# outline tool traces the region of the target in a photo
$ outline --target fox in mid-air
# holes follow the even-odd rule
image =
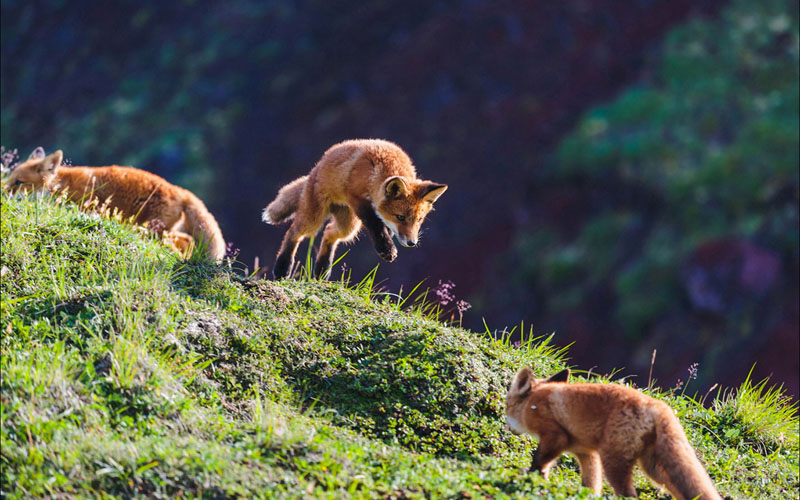
[[[5,190],[12,192],[19,190],[32,191],[45,190],[54,193],[64,193],[69,201],[84,204],[96,200],[99,205],[105,205],[112,210],[116,209],[125,219],[132,218],[136,224],[158,221],[164,225],[160,232],[167,230],[178,248],[191,253],[195,240],[202,242],[208,255],[218,261],[225,257],[226,247],[222,233],[215,219],[199,198],[189,191],[177,186],[150,172],[130,167],[116,166],[94,167],[61,167],[63,154],[60,150],[46,156],[39,148],[28,160],[20,164],[11,172]]]
[[[293,269],[297,247],[303,239],[316,233],[330,215],[331,219],[326,226],[316,257],[314,275],[321,278],[329,273],[337,245],[354,239],[363,225],[370,235],[379,256],[390,263],[397,257],[397,251],[392,241],[393,236],[402,246],[413,247],[418,244],[420,226],[436,200],[447,190],[447,185],[419,179],[409,156],[397,145],[389,141],[372,139],[344,141],[329,148],[308,175],[299,178],[281,188],[276,198],[263,211],[263,221],[276,225],[294,218],[284,237],[273,270],[273,276],[277,279],[290,275]]]
[[[603,474],[618,495],[637,497],[633,482],[633,467],[637,463],[653,481],[664,486],[678,500],[722,500],[696,455],[671,407],[632,388],[616,384],[582,383],[568,384],[570,370],[564,370],[548,379],[535,379],[527,366],[517,373],[508,392],[505,412],[508,428],[515,434],[527,433],[538,437],[539,445],[533,456],[531,470],[540,472],[546,477],[555,460],[564,452],[570,452],[577,457],[581,469],[582,485],[600,494]]]

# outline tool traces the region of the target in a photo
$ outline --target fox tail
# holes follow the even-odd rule
[[[215,219],[200,199],[192,195],[184,201],[185,226],[187,230],[194,238],[197,242],[201,242],[205,247],[207,254],[216,261],[220,261],[224,258],[226,251],[226,245],[221,231]]]
[[[270,224],[280,224],[289,220],[293,217],[298,207],[299,201],[308,180],[308,176],[303,176],[282,187],[277,196],[264,210],[262,216],[263,221]]]
[[[654,449],[648,456],[642,457],[641,464],[647,475],[659,483],[663,484],[677,499],[682,500],[700,499],[705,500],[722,500],[715,487],[677,421],[673,422],[663,420],[657,425],[656,436],[656,441]]]

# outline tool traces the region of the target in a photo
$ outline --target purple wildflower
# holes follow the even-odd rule
[[[18,149],[6,150],[5,146],[0,146],[0,167],[4,172],[13,170],[18,164]]]
[[[240,253],[240,249],[238,248],[234,248],[233,244],[234,243],[229,241],[227,244],[226,248],[225,259],[229,259],[234,260],[237,258]]]
[[[437,298],[437,302],[442,306],[445,306],[455,300],[455,295],[453,292],[455,285],[453,282],[448,280],[444,282],[441,280],[439,280],[438,285],[432,290]]]
[[[697,373],[699,364],[696,362],[690,365],[688,369],[688,374],[689,372],[688,378],[689,380],[693,380],[697,378]]]
[[[166,225],[161,219],[157,218],[153,218],[153,219],[149,221],[148,230],[152,233],[160,236],[166,229]]]

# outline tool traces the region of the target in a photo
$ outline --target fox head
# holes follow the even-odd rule
[[[44,188],[53,177],[60,166],[63,158],[63,152],[59,150],[44,157],[44,152],[39,148],[33,152],[29,158],[23,163],[17,166],[11,173],[5,186],[5,190],[12,193],[21,189],[25,191],[38,191]]]
[[[543,406],[538,413],[536,392],[546,384],[568,382],[570,375],[570,370],[566,369],[559,372],[547,379],[535,379],[530,368],[524,367],[516,375],[509,388],[506,400],[506,408],[505,413],[508,430],[517,435],[524,433],[538,433],[540,420],[552,420],[546,415],[547,409]]]
[[[419,230],[426,216],[432,209],[433,203],[447,190],[448,185],[396,176],[387,179],[382,185],[379,199],[375,207],[378,215],[400,244],[406,247],[415,247],[419,241]]]

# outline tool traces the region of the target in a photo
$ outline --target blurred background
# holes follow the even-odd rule
[[[252,272],[254,259],[271,266],[285,227],[266,226],[259,215],[281,185],[307,172],[330,145],[348,138],[373,137],[395,141],[411,155],[421,176],[451,186],[429,218],[420,249],[400,249],[396,263],[380,265],[378,277],[386,291],[408,290],[423,279],[447,310],[463,299],[473,306],[463,314],[463,325],[478,330],[530,325],[536,334],[555,332],[554,343],[569,345],[572,364],[606,373],[618,367],[646,386],[653,349],[658,349],[653,374],[667,388],[687,383],[694,362],[698,379],[689,381],[688,393],[741,383],[753,365],[756,380],[769,376],[798,396],[798,270],[798,6],[796,1],[695,0],[535,0],[221,1],[214,0],[154,1],[2,0],[0,95],[1,143],[26,157],[36,146],[62,150],[73,165],[127,164],[152,171],[199,194],[217,218],[226,237]],[[343,259],[357,280],[380,262],[365,234]]]

